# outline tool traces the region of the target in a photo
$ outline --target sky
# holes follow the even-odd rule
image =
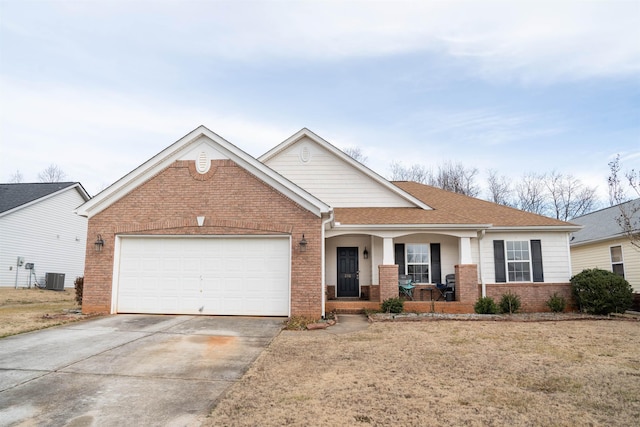
[[[436,168],[448,161],[479,169],[478,183],[484,185],[489,168],[515,182],[526,173],[558,172],[572,175],[597,190],[603,204],[607,199],[608,164],[619,154],[623,170],[640,169],[640,1],[254,1],[64,1],[0,0],[0,181],[6,182],[19,170],[25,182],[36,182],[38,173],[54,163],[67,174],[67,180],[80,181],[92,196],[202,124],[256,158],[305,126],[339,148],[361,148],[369,168],[389,178],[391,162]]]

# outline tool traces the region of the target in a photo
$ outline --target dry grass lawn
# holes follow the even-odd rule
[[[365,331],[342,335],[316,331],[301,332],[283,331],[263,353],[242,379],[231,388],[205,421],[206,426],[318,426],[322,425],[357,426],[445,426],[454,425],[487,426],[523,425],[530,426],[639,426],[640,420],[640,322],[616,320],[583,320],[544,322],[437,321],[418,322],[374,323]]]
[[[79,309],[75,301],[75,289],[67,289],[60,291],[46,290],[34,288],[29,289],[23,288],[12,288],[0,288],[0,338],[11,335],[41,329],[82,319],[83,315],[66,312],[70,310]]]

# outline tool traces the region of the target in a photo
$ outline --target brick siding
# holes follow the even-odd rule
[[[291,314],[318,317],[322,312],[321,268],[321,219],[271,187],[230,160],[213,160],[210,171],[203,175],[196,173],[194,161],[177,161],[93,217],[89,219],[83,299],[83,313],[109,312],[111,307],[115,235],[292,235],[291,260]],[[105,242],[102,252],[96,253],[94,243],[97,234],[101,234]],[[300,252],[298,243],[303,233],[308,243],[306,252]],[[201,228],[197,224],[196,216],[205,216],[205,223]]]
[[[549,312],[550,310],[546,305],[547,300],[555,293],[565,298],[567,302],[566,311],[571,311],[577,309],[572,294],[570,283],[502,283],[498,284],[486,284],[487,296],[493,298],[498,304],[503,294],[510,292],[519,296],[521,301],[521,312]],[[481,287],[478,287],[478,295],[481,295]]]

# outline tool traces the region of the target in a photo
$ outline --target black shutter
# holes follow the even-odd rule
[[[531,240],[532,270],[533,268],[533,282],[544,282],[543,267],[541,244],[541,240]]]
[[[430,244],[431,260],[431,283],[441,283],[441,263],[440,246],[439,242]]]
[[[395,262],[398,266],[398,275],[402,275],[406,274],[405,267],[405,245],[403,244],[395,244]]]
[[[495,279],[496,283],[501,283],[506,282],[506,267],[505,263],[504,242],[503,240],[493,240],[494,252]]]

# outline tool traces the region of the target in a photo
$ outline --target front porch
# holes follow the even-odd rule
[[[413,290],[413,300],[400,295],[398,284],[398,265],[378,265],[380,281],[379,285],[361,286],[360,297],[341,298],[335,296],[335,287],[327,286],[327,300],[325,304],[325,311],[346,314],[360,313],[366,310],[379,310],[382,302],[389,298],[400,297],[404,299],[404,310],[410,312],[429,312],[455,314],[472,313],[474,304],[479,296],[477,276],[477,266],[473,264],[455,266],[456,281],[454,297],[454,301],[447,301],[443,299],[443,295],[432,285],[424,284],[418,284]]]

